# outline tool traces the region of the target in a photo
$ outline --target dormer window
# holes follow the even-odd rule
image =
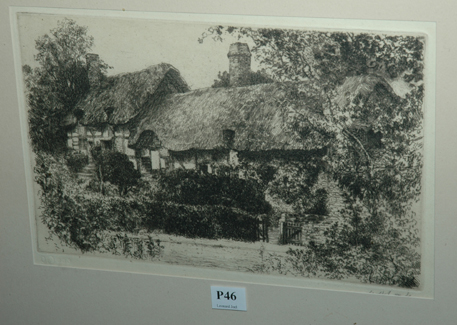
[[[78,121],[82,119],[84,115],[84,111],[80,109],[75,109],[73,113],[73,114],[76,118]]]
[[[104,111],[107,117],[107,120],[108,122],[111,117],[114,111],[114,107],[106,107],[108,108],[104,108]]]
[[[234,145],[235,135],[235,131],[229,129],[225,129],[222,131],[223,145],[226,148],[232,149]]]

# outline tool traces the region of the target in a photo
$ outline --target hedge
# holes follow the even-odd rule
[[[170,203],[164,203],[154,202],[148,206],[144,222],[144,225],[148,230],[161,229],[166,233],[194,238],[222,239],[220,238],[247,241],[254,241],[258,240],[259,219],[241,210],[224,206],[205,205],[201,206]]]
[[[160,201],[199,206],[223,206],[240,209],[255,215],[268,213],[271,209],[271,205],[265,200],[265,195],[264,190],[260,184],[253,180],[241,179],[236,175],[232,175],[229,173],[222,173],[218,175],[210,174],[203,174],[193,170],[185,170],[180,169],[160,175],[158,181],[160,190],[156,197]]]

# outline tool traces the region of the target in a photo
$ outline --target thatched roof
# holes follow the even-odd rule
[[[370,75],[352,76],[347,78],[340,88],[339,86],[338,93],[337,102],[340,107],[345,106],[350,98],[354,98],[356,96],[360,96],[365,98],[375,91],[377,87],[383,87],[392,97],[396,97],[395,93],[392,88],[388,83],[385,78],[374,74],[368,74]]]
[[[158,105],[149,109],[147,114],[139,124],[134,136],[130,138],[129,146],[136,147],[139,138],[144,131],[153,131],[160,141],[162,147],[175,151],[194,149],[212,149],[222,146],[222,132],[227,129],[235,132],[233,148],[239,150],[254,150],[258,151],[280,149],[284,150],[303,149],[314,149],[304,147],[303,141],[298,138],[287,122],[287,109],[280,105],[287,95],[286,84],[272,83],[245,87],[200,89],[187,93],[169,95]]]
[[[154,99],[154,95],[158,92],[186,92],[190,89],[180,75],[179,71],[169,64],[162,63],[137,72],[121,74],[108,77],[100,86],[90,90],[89,94],[76,106],[76,110],[83,111],[83,117],[79,122],[84,125],[95,125],[103,123],[116,124],[124,124],[141,112],[142,112],[145,106]]]
[[[338,89],[338,95],[336,99],[338,105],[342,108],[357,97],[361,99],[366,103],[368,101],[379,102],[381,101],[385,103],[388,101],[392,104],[396,103],[399,99],[399,97],[384,77],[374,74],[369,75],[355,76],[347,77],[345,81]],[[372,126],[372,117],[367,117],[363,119],[353,118],[351,128],[369,130]]]
[[[139,140],[144,131],[154,132],[155,145],[175,151],[180,151],[192,149],[213,149],[223,145],[222,136],[223,130],[229,129],[235,132],[233,148],[241,151],[290,150],[307,150],[320,149],[326,145],[320,138],[319,132],[309,135],[310,139],[303,140],[288,118],[287,108],[281,104],[291,95],[290,90],[297,87],[303,91],[307,86],[306,82],[299,83],[279,83],[263,84],[245,87],[200,89],[189,93],[168,95],[154,107],[150,107],[129,139],[129,146],[133,148],[141,147],[140,143],[146,143]],[[348,96],[352,98],[356,96],[368,97],[381,86],[392,96],[396,95],[384,78],[374,75],[363,76],[348,77],[345,83],[339,88],[337,101],[342,106],[346,105],[346,100]],[[308,107],[302,107],[300,111],[315,117],[323,116],[318,100],[307,101]]]

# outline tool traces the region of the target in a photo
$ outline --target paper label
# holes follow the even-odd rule
[[[246,293],[245,288],[223,287],[215,286],[211,286],[211,290],[212,306],[213,309],[221,309],[242,311],[246,311]]]

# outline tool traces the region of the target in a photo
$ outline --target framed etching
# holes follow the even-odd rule
[[[205,278],[219,280],[424,297],[433,297],[434,144],[434,90],[435,32],[433,23],[145,13],[31,8],[11,8],[11,12],[33,240],[34,262],[40,264]]]

